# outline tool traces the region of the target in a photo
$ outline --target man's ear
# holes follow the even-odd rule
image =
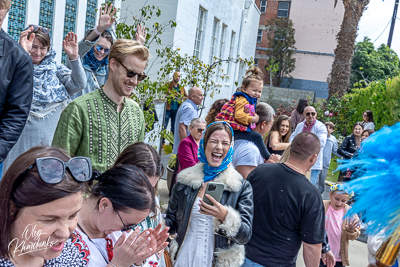
[[[313,166],[314,164],[318,159],[318,153],[313,154],[310,158],[310,160],[312,163]]]
[[[114,71],[114,70],[116,66],[116,60],[113,58],[109,60],[109,69],[110,71]]]

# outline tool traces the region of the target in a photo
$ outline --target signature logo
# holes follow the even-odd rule
[[[41,229],[36,231],[36,225],[29,224],[25,228],[22,234],[22,240],[19,240],[19,238],[14,238],[9,244],[8,249],[13,249],[12,254],[14,258],[16,254],[19,256],[32,252],[42,250],[47,250],[47,248],[54,246],[59,241],[50,241],[50,236],[45,240],[40,240],[41,235],[46,235],[46,233],[43,233]],[[32,239],[34,240],[32,243]]]

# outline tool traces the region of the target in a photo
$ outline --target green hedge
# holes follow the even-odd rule
[[[400,121],[400,77],[396,77],[383,81],[378,81],[370,83],[366,88],[353,89],[350,93],[346,94],[342,99],[348,109],[348,115],[347,132],[351,133],[353,125],[358,121],[362,121],[362,115],[365,110],[371,110],[373,113],[375,124],[375,129],[378,130],[384,126],[387,125],[391,126]]]

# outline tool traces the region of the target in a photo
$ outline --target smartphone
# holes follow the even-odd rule
[[[211,201],[206,197],[206,193],[207,194],[211,196],[218,202],[220,202],[224,188],[224,184],[222,183],[209,182],[207,185],[207,186],[203,200],[204,202],[210,205],[213,205]]]

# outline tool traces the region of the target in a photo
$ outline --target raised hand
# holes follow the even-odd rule
[[[26,30],[21,32],[19,40],[19,43],[24,50],[29,53],[31,51],[34,38],[35,38],[35,34],[33,32],[28,40],[28,38],[27,38],[29,33],[33,31],[33,27],[31,27]]]
[[[345,229],[351,232],[354,232],[356,229],[358,225],[358,221],[359,220],[355,219],[354,220],[347,223],[345,227],[347,228]]]
[[[140,24],[140,25],[137,26],[137,30],[135,36],[136,37],[136,41],[137,41],[142,45],[144,45],[145,44],[147,35],[147,30],[146,32],[145,27]]]
[[[108,7],[108,4],[105,4],[105,7],[100,7],[100,11],[99,22],[97,26],[97,30],[101,32],[102,32],[109,28],[113,23],[116,19],[116,17],[114,16],[117,11],[117,10],[115,7],[113,11],[113,4],[110,4]]]
[[[79,49],[78,44],[77,35],[71,32],[69,32],[65,37],[63,41],[63,48],[65,52],[68,56],[70,60],[75,60],[79,58]]]

